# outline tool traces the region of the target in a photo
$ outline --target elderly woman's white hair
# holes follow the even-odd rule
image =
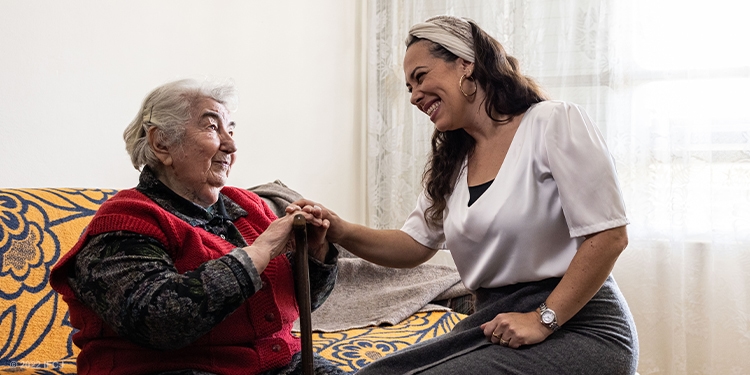
[[[135,168],[140,171],[144,164],[156,169],[160,162],[149,145],[147,135],[150,128],[155,127],[159,130],[154,133],[164,145],[179,144],[185,132],[185,126],[190,119],[192,105],[199,99],[208,97],[224,105],[230,110],[234,110],[237,100],[235,86],[229,82],[220,83],[190,79],[184,79],[165,84],[155,89],[146,96],[139,111],[132,122],[128,125],[123,134],[127,151]]]

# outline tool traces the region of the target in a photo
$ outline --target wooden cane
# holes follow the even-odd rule
[[[296,246],[295,257],[295,290],[297,302],[299,307],[301,344],[301,362],[304,375],[313,375],[313,357],[312,334],[311,311],[311,303],[308,260],[308,251],[306,225],[306,220],[303,215],[297,214],[293,220],[293,229],[295,237]]]

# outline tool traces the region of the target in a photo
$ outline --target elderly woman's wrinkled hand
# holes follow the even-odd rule
[[[292,232],[292,216],[286,216],[272,222],[268,227],[250,246],[245,248],[259,272],[262,272],[271,260],[277,256],[286,252],[291,251],[294,247]]]

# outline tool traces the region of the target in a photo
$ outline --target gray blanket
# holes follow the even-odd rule
[[[447,310],[447,307],[429,303],[432,301],[458,297],[469,293],[461,282],[455,267],[432,264],[425,264],[409,269],[397,269],[378,266],[355,256],[340,247],[341,254],[339,261],[339,275],[333,291],[324,304],[312,314],[312,323],[314,331],[331,332],[384,324],[396,324],[418,311]],[[301,198],[301,195],[278,181],[253,187],[249,189],[259,195],[279,217],[284,214],[284,208],[290,203]],[[294,330],[298,330],[297,323]]]

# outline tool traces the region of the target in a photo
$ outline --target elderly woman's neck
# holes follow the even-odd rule
[[[194,189],[182,183],[182,181],[176,176],[163,168],[151,168],[158,180],[175,193],[180,196],[206,209],[207,209],[218,201],[218,199],[221,187],[208,187],[203,185],[198,189]]]

